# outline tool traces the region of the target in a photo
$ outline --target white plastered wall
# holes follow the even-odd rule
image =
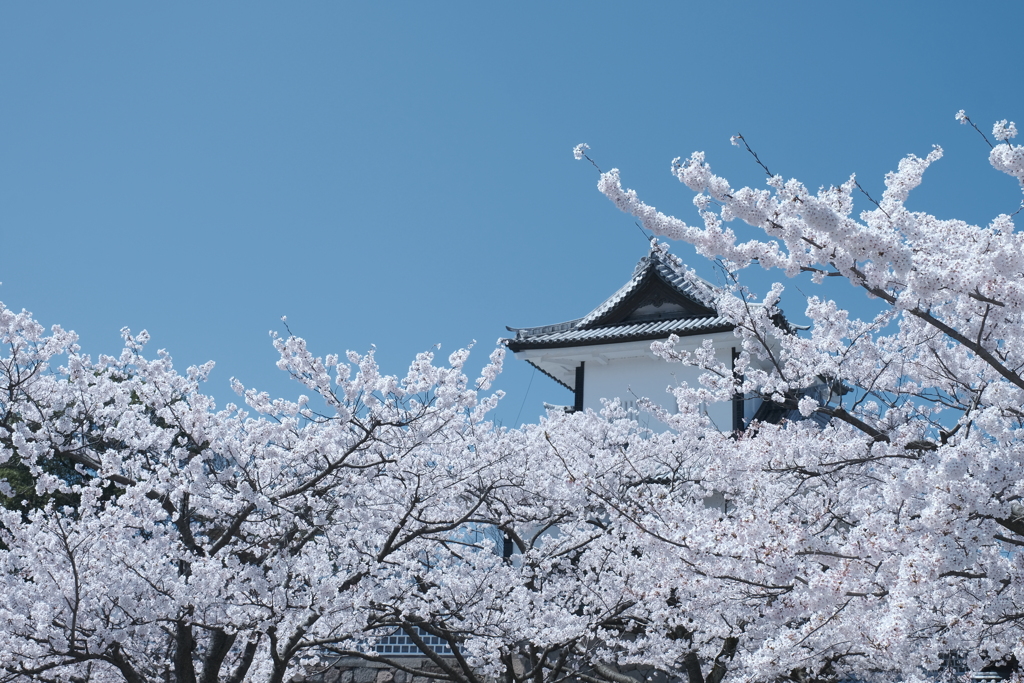
[[[676,412],[675,398],[667,390],[684,382],[697,387],[702,370],[678,363],[670,363],[652,354],[650,341],[640,341],[545,350],[529,350],[516,353],[517,358],[529,360],[555,375],[568,378],[573,368],[585,362],[584,409],[601,410],[603,399],[618,398],[621,402],[634,405],[638,398],[648,398],[671,411]],[[716,351],[716,358],[729,368],[733,348],[738,346],[738,340],[731,331],[706,336],[682,338],[676,348],[693,351],[701,346],[705,339],[710,339]],[[709,416],[722,431],[732,430],[732,402],[722,402],[704,406]],[[749,420],[757,406],[751,401],[745,402],[744,419]]]

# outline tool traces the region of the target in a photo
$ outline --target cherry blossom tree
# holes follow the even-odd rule
[[[605,505],[607,524],[657,571],[631,587],[645,604],[646,621],[619,661],[643,659],[686,675],[692,683],[717,683],[726,672],[743,680],[865,678],[873,675],[932,678],[948,668],[1009,664],[1024,658],[1022,429],[1024,425],[1024,243],[1011,215],[999,214],[985,227],[908,210],[906,199],[943,152],[937,146],[926,157],[908,156],[887,176],[880,202],[862,194],[867,209],[853,213],[860,186],[855,179],[812,193],[800,182],[769,174],[766,189],[736,188],[712,171],[702,152],[672,163],[673,174],[692,191],[701,222],[696,226],[658,211],[622,185],[618,169],[601,174],[598,189],[655,235],[691,243],[699,253],[722,264],[732,284],[716,289],[694,277],[692,285],[734,324],[743,348],[734,368],[720,364],[711,352],[678,353],[672,340],[654,346],[666,359],[705,367],[701,386],[677,388],[678,413],[654,410],[673,432],[611,441],[592,438],[612,416],[553,416],[542,426],[573,479]],[[801,334],[783,321],[778,306],[784,288],[777,283],[757,304],[741,283],[743,270],[755,264],[818,283],[843,278],[881,305],[871,320],[854,319],[839,303],[815,295],[806,299],[810,330]],[[742,433],[721,434],[708,422],[699,406],[739,395],[758,396],[817,420],[750,425]],[[990,164],[1024,183],[1024,147],[1011,144],[1016,126],[1003,120],[994,126]],[[761,238],[739,238],[737,222],[760,230]],[[583,144],[574,150],[576,158],[590,158]]]
[[[486,395],[502,364],[504,348],[497,349],[475,383],[462,372],[469,352],[455,351],[440,368],[428,352],[417,357],[403,378],[382,374],[371,354],[315,357],[298,336],[275,338],[279,363],[310,394],[288,402],[233,383],[245,405],[219,408],[200,389],[213,364],[176,372],[167,353],[145,357],[146,334],[125,334],[123,353],[94,361],[80,352],[74,333],[44,329],[28,315],[0,308],[0,336],[8,351],[0,363],[0,454],[20,489],[4,484],[8,505],[0,514],[0,664],[2,680],[227,682],[279,681],[318,673],[344,656],[376,661],[432,679],[474,683],[499,677],[557,682],[570,673],[621,676],[604,654],[639,602],[620,588],[644,570],[643,561],[623,562],[597,502],[567,477],[542,432],[495,429],[485,418],[501,394]],[[409,636],[436,665],[430,670],[375,652],[376,639],[395,632]],[[422,642],[428,635],[444,640],[451,654],[441,658]]]
[[[297,336],[276,339],[281,367],[306,386],[316,399],[276,400],[235,383],[247,406],[218,408],[199,390],[210,364],[178,375],[165,352],[152,361],[142,356],[146,335],[126,336],[123,354],[94,361],[79,352],[74,335],[56,328],[48,334],[27,314],[1,309],[0,334],[10,353],[2,361],[0,444],[3,459],[30,473],[43,503],[4,511],[0,523],[0,667],[9,679],[74,680],[277,681],[308,668],[327,646],[358,649],[372,639],[378,613],[403,610],[425,556],[442,565],[455,563],[451,543],[471,526],[501,479],[491,475],[490,449],[477,449],[478,440],[492,432],[482,418],[499,396],[477,396],[499,370],[502,355],[497,352],[474,387],[462,373],[466,351],[453,353],[446,368],[433,365],[431,353],[420,355],[403,378],[381,374],[372,355],[314,358]],[[57,462],[76,476],[63,478],[53,472]]]

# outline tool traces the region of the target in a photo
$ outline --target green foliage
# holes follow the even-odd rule
[[[41,509],[51,502],[55,505],[77,507],[79,500],[76,494],[58,492],[56,493],[40,494],[37,490],[36,480],[28,466],[15,456],[0,466],[0,479],[5,479],[14,492],[11,496],[0,496],[0,506],[13,510],[19,510],[26,514],[33,509]],[[47,459],[43,466],[43,471],[59,478],[68,483],[81,483],[86,478],[75,469],[73,465],[59,458]]]

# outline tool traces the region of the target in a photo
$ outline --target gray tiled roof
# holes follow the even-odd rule
[[[514,351],[535,348],[550,348],[664,338],[671,334],[683,336],[731,330],[733,326],[697,297],[696,289],[688,281],[681,267],[676,265],[674,257],[654,246],[649,254],[639,261],[630,280],[605,301],[583,318],[550,325],[527,328],[507,328],[517,336],[504,342]],[[637,299],[646,296],[642,293],[629,302],[630,296],[653,284],[668,292],[679,301],[685,302],[687,311],[653,320],[624,319],[638,305]]]

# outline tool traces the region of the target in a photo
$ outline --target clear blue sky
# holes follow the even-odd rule
[[[300,393],[277,372],[267,330],[281,329],[280,316],[320,354],[376,346],[387,371],[402,373],[411,356],[440,342],[444,355],[476,338],[479,364],[508,326],[540,325],[582,316],[625,281],[647,244],[630,220],[595,190],[595,169],[572,159],[571,147],[586,141],[601,166],[622,168],[625,183],[664,211],[694,220],[691,193],[668,174],[670,159],[704,149],[713,167],[737,185],[763,183],[763,174],[728,138],[741,131],[773,170],[813,186],[843,182],[853,171],[873,193],[902,156],[941,144],[948,152],[913,200],[920,209],[983,223],[1021,201],[1016,182],[988,168],[985,143],[953,118],[962,107],[987,131],[998,118],[1024,120],[1023,60],[1015,31],[1024,19],[1024,2],[526,3],[430,2],[5,3],[0,9],[0,301],[79,332],[86,352],[117,353],[121,326],[150,330],[154,350],[166,347],[180,367],[213,359],[218,363],[208,389],[222,401],[232,399],[228,377],[289,397]],[[507,423],[536,419],[543,401],[569,403],[568,392],[539,375],[520,362],[510,360],[501,385],[510,393],[497,417]],[[790,281],[786,312],[798,318],[802,284]],[[709,278],[713,272],[681,244],[674,250]]]

